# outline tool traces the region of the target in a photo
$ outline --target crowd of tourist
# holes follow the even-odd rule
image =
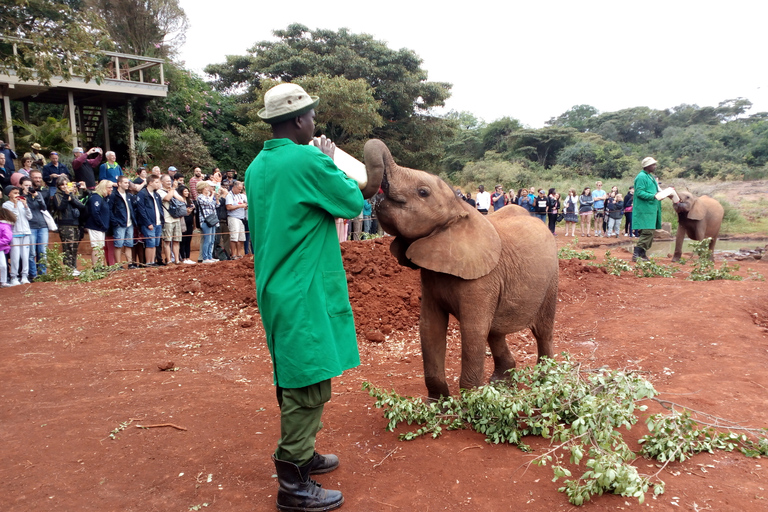
[[[164,173],[157,165],[150,170],[140,168],[135,179],[130,180],[116,161],[116,153],[95,147],[90,149],[74,148],[71,168],[60,162],[57,151],[50,152],[48,161],[39,153],[40,145],[32,145],[33,151],[19,159],[20,167],[16,168],[14,160],[17,156],[4,141],[0,141],[0,183],[4,197],[0,217],[0,288],[29,283],[39,275],[47,273],[44,256],[49,242],[49,231],[57,230],[61,243],[63,262],[76,277],[80,272],[77,267],[79,246],[86,234],[91,247],[91,263],[94,268],[115,265],[125,268],[161,266],[171,264],[214,263],[223,259],[238,259],[251,252],[247,215],[248,201],[234,170],[228,171],[224,177],[217,167],[208,176],[196,167],[188,186],[182,173],[172,165]],[[196,228],[201,234],[201,246],[197,262],[192,260],[191,241]]]
[[[634,192],[634,187],[630,186],[626,193],[622,194],[616,185],[609,191],[604,190],[602,181],[597,181],[594,189],[586,187],[579,193],[572,187],[564,197],[553,188],[548,189],[532,187],[505,191],[503,185],[496,185],[493,194],[486,191],[484,185],[479,185],[475,198],[469,192],[465,194],[458,188],[455,193],[484,215],[512,204],[522,207],[547,224],[551,232],[556,236],[556,225],[565,220],[565,236],[576,236],[576,229],[578,224],[580,236],[586,237],[615,237],[620,237],[623,223],[623,236],[636,238],[637,234],[632,227],[632,215]]]

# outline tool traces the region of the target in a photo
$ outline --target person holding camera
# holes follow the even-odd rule
[[[21,284],[29,284],[28,276],[29,268],[29,249],[31,230],[30,232],[29,222],[32,218],[32,213],[27,204],[20,187],[9,185],[4,191],[9,200],[3,204],[3,208],[12,212],[16,217],[16,221],[12,229],[13,237],[10,256],[11,257],[10,286],[15,286]]]
[[[63,258],[65,264],[72,269],[73,276],[79,275],[77,268],[77,256],[79,244],[81,238],[80,217],[85,214],[86,208],[81,199],[87,198],[88,194],[84,181],[74,185],[67,176],[60,176],[56,181],[56,190],[49,203],[59,230],[59,236],[62,242]]]
[[[31,170],[31,178],[24,177],[20,181],[20,186],[23,195],[32,214],[32,218],[29,222],[30,230],[29,269],[28,275],[30,280],[34,280],[38,274],[38,264],[40,274],[46,274],[46,268],[42,259],[45,254],[48,243],[48,226],[42,212],[47,210],[45,195],[35,184],[42,185],[42,172],[38,170]]]
[[[85,182],[87,190],[91,191],[96,188],[96,173],[95,169],[99,168],[102,158],[102,152],[101,148],[95,147],[91,148],[85,154],[81,148],[77,147],[73,149],[75,159],[72,163],[76,182]]]

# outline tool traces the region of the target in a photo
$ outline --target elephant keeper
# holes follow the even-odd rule
[[[643,170],[637,175],[634,181],[635,193],[633,207],[633,229],[639,230],[639,237],[633,253],[632,262],[639,259],[648,260],[647,252],[652,246],[655,229],[661,229],[661,202],[655,197],[660,188],[657,179],[654,175],[658,162],[652,157],[646,157],[642,161]]]
[[[335,145],[323,137],[315,141],[317,146],[307,144],[313,140],[315,111],[320,99],[308,95],[299,85],[284,83],[271,88],[264,96],[265,107],[257,114],[272,127],[273,139],[266,141],[263,149],[247,169],[244,182],[249,204],[248,218],[253,246],[257,298],[271,358],[281,421],[281,435],[273,456],[279,485],[277,507],[281,510],[332,510],[344,503],[341,492],[323,488],[310,478],[310,474],[327,473],[339,466],[336,455],[320,455],[315,450],[316,433],[320,430],[323,407],[331,398],[331,378],[360,364],[354,322],[334,219],[356,217],[363,207],[364,200],[357,182],[344,174],[332,161]],[[286,190],[291,190],[291,205],[285,204]]]

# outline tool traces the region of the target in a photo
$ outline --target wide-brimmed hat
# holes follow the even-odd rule
[[[642,160],[641,164],[642,168],[646,169],[645,168],[654,164],[657,164],[657,162],[654,158],[650,157],[647,157]]]
[[[266,92],[264,97],[265,107],[258,111],[258,115],[261,119],[270,124],[276,124],[302,115],[317,107],[320,99],[316,96],[310,96],[301,86],[290,83],[284,83],[276,86],[270,89]]]
[[[39,143],[33,143],[31,146],[32,149],[37,150],[41,150],[41,147]]]

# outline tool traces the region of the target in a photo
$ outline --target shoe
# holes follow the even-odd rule
[[[80,275],[80,271],[76,270],[78,269],[74,269],[72,270],[72,274],[75,278],[76,277]]]
[[[211,259],[210,259],[203,260],[203,264],[215,263],[217,261],[212,259]]]
[[[339,467],[339,460],[337,456],[333,454],[322,455],[316,452],[315,452],[312,460],[310,463],[310,475],[328,473]]]
[[[185,264],[195,264],[197,263],[189,259],[186,259],[182,262]]]
[[[12,286],[8,283],[5,282],[1,283],[0,284],[0,288],[6,288]]]
[[[134,263],[130,263],[127,268],[130,269],[136,269],[140,267],[138,265]]]
[[[650,261],[646,254],[646,251],[640,247],[636,246],[635,246],[632,258],[633,263],[639,259],[646,261]]]
[[[23,276],[20,282],[22,284],[30,284],[30,282],[27,276]]]
[[[628,233],[624,233],[624,237],[628,237],[630,235]]]
[[[16,286],[20,285],[20,283],[18,279],[14,278],[12,278],[10,282],[9,286]]]
[[[312,462],[300,467],[293,463],[276,459],[273,454],[272,459],[275,465],[279,487],[276,504],[279,510],[294,511],[326,511],[335,510],[343,504],[344,500],[341,491],[328,490],[324,489],[316,482],[309,478]]]

